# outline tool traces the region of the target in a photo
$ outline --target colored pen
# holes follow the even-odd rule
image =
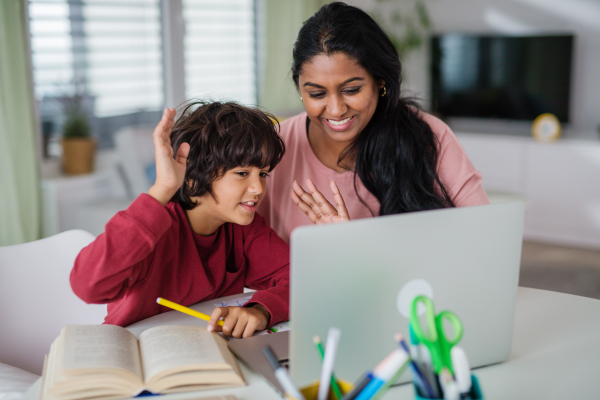
[[[328,396],[337,348],[341,334],[341,332],[338,328],[330,327],[327,338],[326,348],[323,360],[319,385],[317,400],[326,400]]]
[[[428,381],[425,379],[416,363],[410,358],[409,362],[414,376],[415,383],[424,394],[429,398],[435,398],[435,394]],[[404,339],[400,333],[395,333],[395,339],[405,351],[410,357],[410,351]]]
[[[372,379],[356,398],[356,400],[370,400],[387,382],[391,380],[396,373],[408,363],[409,356],[403,349],[396,349],[380,362],[374,370]]]
[[[160,297],[157,299],[157,303],[175,310],[189,315],[194,317],[208,321],[210,320],[210,316],[192,309],[178,304]],[[219,320],[217,323],[218,325],[223,326],[223,321]]]
[[[461,395],[469,393],[471,389],[472,383],[470,369],[465,351],[460,346],[454,346],[451,351],[452,366],[455,374],[455,378],[458,389]]]
[[[335,376],[333,372],[331,374],[331,386],[335,395],[336,399],[341,399],[342,397],[342,393]],[[315,335],[313,339],[313,340],[318,351],[321,359],[322,362],[324,358],[324,351],[322,343],[319,337],[320,336]]]
[[[284,390],[285,394],[289,397],[299,400],[305,400],[304,396],[300,392],[296,387],[292,381],[286,369],[280,365],[269,346],[265,346],[263,349],[263,353],[273,370],[276,378]]]
[[[429,352],[425,345],[421,344],[414,331],[411,324],[409,323],[410,340],[412,345],[411,353],[412,357],[417,359],[423,376],[424,378],[432,389],[434,393],[434,398],[438,399],[442,397],[439,387],[439,382],[433,370],[430,353]]]
[[[342,398],[342,400],[354,400],[358,395],[366,386],[372,379],[374,375],[370,372],[364,375],[358,382],[356,382],[351,391],[345,394]]]

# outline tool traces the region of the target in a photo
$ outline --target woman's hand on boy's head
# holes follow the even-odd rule
[[[310,179],[307,179],[307,185],[309,192],[305,191],[296,181],[293,182],[291,196],[296,205],[304,212],[313,223],[318,224],[333,223],[349,221],[350,218],[343,199],[334,180],[330,182],[330,188],[334,196],[336,203],[336,207],[332,206]]]
[[[267,328],[271,316],[267,309],[260,304],[255,304],[249,307],[219,307],[214,309],[209,320],[207,329],[210,331],[221,332],[225,335],[237,338],[245,338],[250,337],[258,330],[263,330]],[[223,325],[222,327],[217,324],[220,318],[223,318]]]
[[[188,143],[181,144],[178,150],[176,159],[171,145],[170,137],[173,126],[176,113],[175,109],[166,108],[160,121],[156,127],[153,134],[153,138],[155,149],[156,177],[155,182],[148,192],[154,198],[164,205],[168,202],[181,186],[184,180],[186,168],[187,159],[190,147]]]

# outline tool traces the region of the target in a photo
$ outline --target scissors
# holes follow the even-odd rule
[[[463,326],[457,315],[450,311],[443,311],[436,315],[433,302],[429,297],[422,295],[416,297],[411,304],[410,320],[413,331],[418,340],[428,348],[430,353],[434,370],[437,375],[443,368],[447,368],[454,376],[454,371],[452,367],[452,361],[450,353],[452,347],[458,343],[462,337],[463,333]],[[427,328],[427,333],[424,332],[417,310],[419,302],[425,306],[425,321]],[[452,325],[453,334],[452,338],[447,337],[444,328],[444,320],[446,320]]]

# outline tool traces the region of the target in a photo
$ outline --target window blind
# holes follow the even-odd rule
[[[254,0],[182,0],[183,13],[186,29],[184,43],[186,97],[217,100],[234,100],[247,105],[255,105],[257,100],[255,17]]]
[[[36,97],[41,100],[46,97],[54,97],[74,93],[76,86],[92,99],[93,114],[97,117],[113,116],[142,111],[161,109],[163,102],[162,47],[159,0],[30,0],[29,7],[32,56]]]

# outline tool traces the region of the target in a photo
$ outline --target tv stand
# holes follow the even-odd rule
[[[530,136],[482,133],[454,132],[473,163],[483,176],[483,184],[486,191],[512,193],[526,199],[527,204],[525,220],[524,237],[529,240],[600,249],[600,154],[600,140],[588,140],[562,139],[550,144],[538,143]]]

